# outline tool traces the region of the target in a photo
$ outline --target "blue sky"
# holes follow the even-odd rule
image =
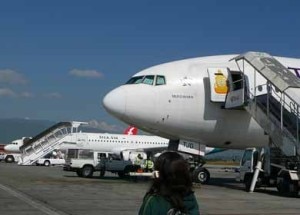
[[[13,0],[0,2],[0,118],[18,117],[22,118],[45,119],[57,121],[71,120],[96,121],[98,126],[114,132],[125,126],[106,113],[101,104],[103,96],[110,90],[125,82],[131,75],[147,67],[165,62],[187,58],[218,54],[240,53],[251,50],[268,52],[274,55],[295,57],[300,58],[300,18],[299,13],[300,1],[292,0],[264,0],[241,1],[237,0],[192,0],[188,1],[174,0],[161,1],[157,0],[149,1],[136,0],[84,1],[72,0],[68,1],[58,0],[47,1],[33,0]]]

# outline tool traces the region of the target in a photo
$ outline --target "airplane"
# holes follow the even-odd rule
[[[32,138],[29,137],[21,137],[23,138],[12,141],[10,144],[6,144],[4,147],[4,151],[7,153],[20,153],[20,149],[19,148],[25,143],[23,142],[27,142],[27,141]]]
[[[240,68],[243,67],[233,60],[240,56],[236,54],[230,55],[222,55],[202,57],[181,60],[154,66],[143,70],[135,74],[124,84],[107,93],[103,99],[102,103],[107,112],[122,121],[135,126],[147,132],[166,138],[170,139],[170,146],[180,146],[184,141],[187,146],[192,148],[198,144],[204,145],[210,147],[234,149],[244,149],[248,147],[260,147],[267,146],[269,142],[268,136],[261,127],[251,116],[248,112],[241,108],[228,110],[224,106],[228,89],[243,78]],[[295,79],[300,78],[300,59],[281,57],[274,57],[293,73]],[[259,73],[255,77],[248,74],[248,90],[252,92],[255,90],[253,79],[258,83],[255,84],[261,84],[261,94],[266,93],[267,89],[266,85],[266,81]]]
[[[128,160],[131,153],[131,151],[156,152],[160,152],[168,147],[169,140],[167,139],[156,136],[142,135],[137,135],[138,131],[136,127],[130,126],[124,131],[124,134],[97,133],[90,133],[82,132],[76,133],[65,140],[65,142],[56,148],[56,150],[63,151],[70,149],[91,149],[96,151],[100,151],[111,152],[117,155],[121,155],[123,159]],[[28,138],[23,137],[22,139],[14,140],[11,144],[7,144],[4,148],[6,151],[12,153],[7,155],[11,158],[10,163],[18,159],[17,156],[20,152],[20,147],[31,138],[27,137]],[[218,151],[217,149],[207,147],[205,150],[206,153],[214,153]],[[144,159],[146,158],[144,155]]]

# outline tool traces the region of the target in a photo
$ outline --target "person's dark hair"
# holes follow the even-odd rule
[[[146,194],[145,197],[149,195],[159,195],[164,197],[170,202],[173,207],[183,212],[186,212],[184,205],[183,198],[192,192],[192,182],[189,170],[188,164],[181,155],[176,152],[169,151],[160,155],[157,159],[154,164],[154,169],[159,171],[159,177],[154,179],[152,184],[149,190]]]

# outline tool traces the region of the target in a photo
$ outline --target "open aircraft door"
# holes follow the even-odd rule
[[[210,81],[210,85],[211,99],[212,102],[225,102],[227,93],[228,91],[228,85],[227,83],[229,71],[228,68],[208,68],[208,73]]]
[[[231,71],[227,68],[208,68],[208,72],[210,81],[211,101],[214,102],[225,102],[225,108],[237,108],[241,107],[244,103],[244,96],[245,92],[244,87],[244,78],[243,73],[235,71]]]
[[[239,108],[244,105],[245,99],[245,82],[243,73],[235,71],[229,71],[228,80],[228,92],[226,97],[225,106],[226,109],[237,108]]]

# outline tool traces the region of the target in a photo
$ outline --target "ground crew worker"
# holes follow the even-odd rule
[[[152,172],[153,170],[154,165],[153,161],[149,158],[145,160],[145,168],[146,172]]]
[[[138,154],[136,158],[135,159],[134,164],[136,165],[140,165],[140,167],[143,163],[143,158],[141,154]]]

